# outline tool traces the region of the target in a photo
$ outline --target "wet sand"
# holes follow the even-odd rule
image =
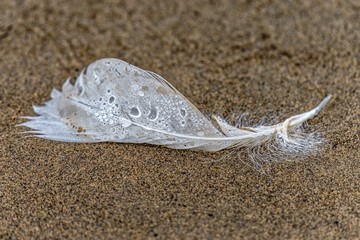
[[[255,1],[161,1],[90,1],[82,3],[71,1],[50,1],[46,4],[35,1],[5,1],[0,3],[0,238],[5,239],[266,239],[357,239],[360,235],[360,129],[360,4],[356,1]],[[71,144],[24,137],[19,133],[25,129],[15,126],[23,121],[18,116],[33,115],[32,105],[39,105],[48,99],[52,88],[60,88],[65,79],[77,76],[80,70],[92,61],[105,57],[115,57],[160,74],[169,81],[202,111],[208,113],[218,113],[226,117],[245,112],[249,123],[282,119],[312,108],[327,94],[334,94],[333,99],[317,117],[309,122],[308,129],[322,132],[327,140],[322,153],[300,161],[273,163],[267,175],[259,173],[246,158],[229,157],[219,162],[211,162],[221,157],[223,153],[207,153],[169,149],[155,146],[107,143],[93,144]]]

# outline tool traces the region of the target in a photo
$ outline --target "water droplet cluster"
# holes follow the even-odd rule
[[[159,76],[118,60],[112,61],[108,60],[104,62],[99,61],[89,66],[84,74],[80,77],[83,85],[79,86],[83,89],[82,96],[91,99],[89,106],[89,115],[95,118],[100,127],[110,136],[121,141],[125,141],[129,138],[134,138],[136,134],[139,139],[145,141],[152,129],[160,131],[157,137],[160,139],[165,138],[169,138],[169,145],[174,143],[166,133],[173,133],[185,135],[204,136],[209,134],[205,131],[214,132],[213,128],[206,118],[183,97],[166,84],[163,79]],[[147,132],[140,126],[144,126],[149,132]]]

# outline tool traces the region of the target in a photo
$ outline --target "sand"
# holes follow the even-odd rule
[[[7,239],[360,239],[360,129],[360,5],[358,1],[151,1],[68,1],[18,1],[2,0],[0,6],[0,238]],[[115,57],[160,74],[168,80],[203,112],[221,114],[226,117],[245,113],[249,123],[284,118],[310,109],[329,93],[335,96],[319,116],[309,122],[309,130],[321,131],[327,140],[321,153],[299,161],[274,163],[266,174],[259,173],[246,158],[230,157],[220,162],[211,162],[224,154],[174,150],[155,146],[107,143],[91,144],[69,144],[25,137],[19,133],[25,129],[15,126],[23,121],[19,116],[34,114],[31,107],[47,100],[53,87],[60,88],[65,79],[77,76],[80,70],[92,61],[104,57]]]

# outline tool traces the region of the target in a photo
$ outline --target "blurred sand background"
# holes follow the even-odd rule
[[[11,239],[217,239],[360,239],[360,129],[360,1],[326,1],[146,1],[71,1],[1,0],[0,8],[0,239]],[[154,146],[106,143],[96,144],[71,144],[24,137],[18,133],[25,129],[14,126],[22,121],[18,116],[33,115],[31,106],[48,100],[52,87],[60,88],[66,77],[76,77],[80,70],[92,61],[105,57],[115,57],[158,73],[168,80],[203,112],[221,114],[226,117],[234,113],[250,112],[249,121],[255,123],[264,117],[282,119],[313,107],[329,92],[335,96],[319,116],[309,122],[310,128],[324,133],[328,141],[322,154],[297,162],[274,164],[266,176],[235,157],[213,163],[221,154],[174,150]]]

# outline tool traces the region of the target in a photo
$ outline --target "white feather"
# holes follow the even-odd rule
[[[192,149],[208,151],[215,151],[237,147],[253,147],[262,145],[272,139],[291,151],[306,151],[311,149],[311,145],[316,142],[311,136],[307,139],[304,135],[294,134],[294,130],[298,129],[303,123],[317,115],[329,100],[331,96],[326,97],[317,107],[310,111],[288,118],[284,122],[270,126],[246,127],[237,128],[230,125],[218,116],[213,116],[212,121],[207,118],[187,99],[169,83],[159,75],[139,68],[117,59],[101,59],[91,64],[81,72],[73,86],[68,79],[63,85],[61,93],[55,89],[51,92],[51,100],[41,107],[34,106],[34,111],[39,115],[34,117],[26,117],[30,121],[20,124],[32,129],[31,133],[38,137],[59,141],[74,142],[105,142],[103,141],[155,144],[177,149]]]

